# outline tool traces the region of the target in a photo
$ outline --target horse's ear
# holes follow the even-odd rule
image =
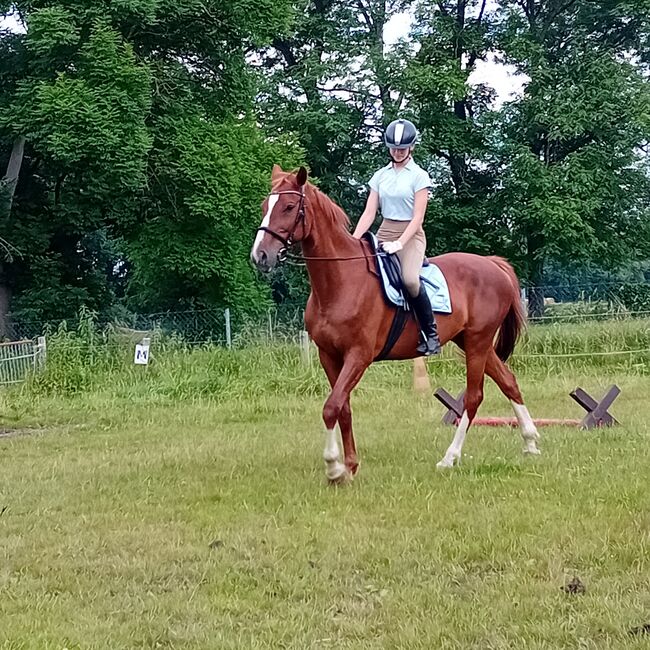
[[[304,186],[307,181],[308,175],[306,168],[303,166],[301,166],[297,174],[296,173],[296,178],[297,182],[300,187]]]
[[[278,164],[274,164],[272,171],[272,179],[276,178],[280,175],[284,173],[282,169]]]

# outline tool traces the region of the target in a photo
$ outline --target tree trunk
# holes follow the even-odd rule
[[[11,297],[11,289],[2,282],[0,284],[0,340],[14,339],[15,337],[12,326],[8,317]],[[0,262],[0,278],[3,278],[3,264]]]
[[[462,204],[467,198],[467,159],[464,152],[457,152],[450,149],[449,154],[450,156],[449,161],[452,181],[456,190],[457,196]],[[466,53],[463,44],[463,34],[466,22],[466,0],[458,0],[456,6],[456,14],[455,37],[453,46],[454,56],[458,66],[462,69],[463,59]],[[455,117],[461,122],[467,122],[467,97],[460,99],[453,102],[453,112]]]
[[[0,217],[9,219],[24,155],[25,137],[19,136],[14,141],[6,173],[0,181]],[[6,283],[4,269],[4,264],[0,261],[0,339],[13,338],[8,319],[9,308],[11,297],[11,290]]]
[[[542,287],[534,286],[527,289],[528,306],[528,315],[529,319],[540,318],[544,315],[544,292]]]
[[[24,153],[25,137],[19,136],[14,141],[12,150],[6,174],[0,182],[0,193],[2,197],[2,203],[0,207],[4,216],[9,217],[16,187],[23,159]]]

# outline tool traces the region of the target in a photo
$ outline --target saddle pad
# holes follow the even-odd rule
[[[378,241],[374,233],[366,233],[366,237],[377,254],[377,264],[385,297],[391,304],[404,309],[409,309],[401,284],[395,278],[395,266],[399,267],[399,259],[394,255],[390,256],[378,250]],[[420,271],[420,277],[426,290],[434,312],[450,314],[452,311],[452,307],[447,282],[440,268],[433,263],[427,262]]]

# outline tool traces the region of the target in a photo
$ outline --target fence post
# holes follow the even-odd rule
[[[44,368],[46,363],[46,356],[47,352],[46,337],[41,335],[37,340],[36,352],[35,359],[35,365],[40,369]],[[36,361],[36,357],[38,357],[38,361]]]
[[[225,317],[226,339],[227,347],[232,347],[231,328],[230,308],[226,308],[224,313]]]
[[[309,335],[306,330],[300,330],[300,342],[301,356],[303,361],[306,365],[311,366],[311,348]]]
[[[431,388],[426,365],[423,357],[415,357],[413,363],[413,384],[415,392],[424,393],[429,392]]]

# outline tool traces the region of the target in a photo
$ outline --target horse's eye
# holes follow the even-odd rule
[[[286,206],[285,209],[286,212],[291,211],[295,208],[295,204],[290,204]]]

